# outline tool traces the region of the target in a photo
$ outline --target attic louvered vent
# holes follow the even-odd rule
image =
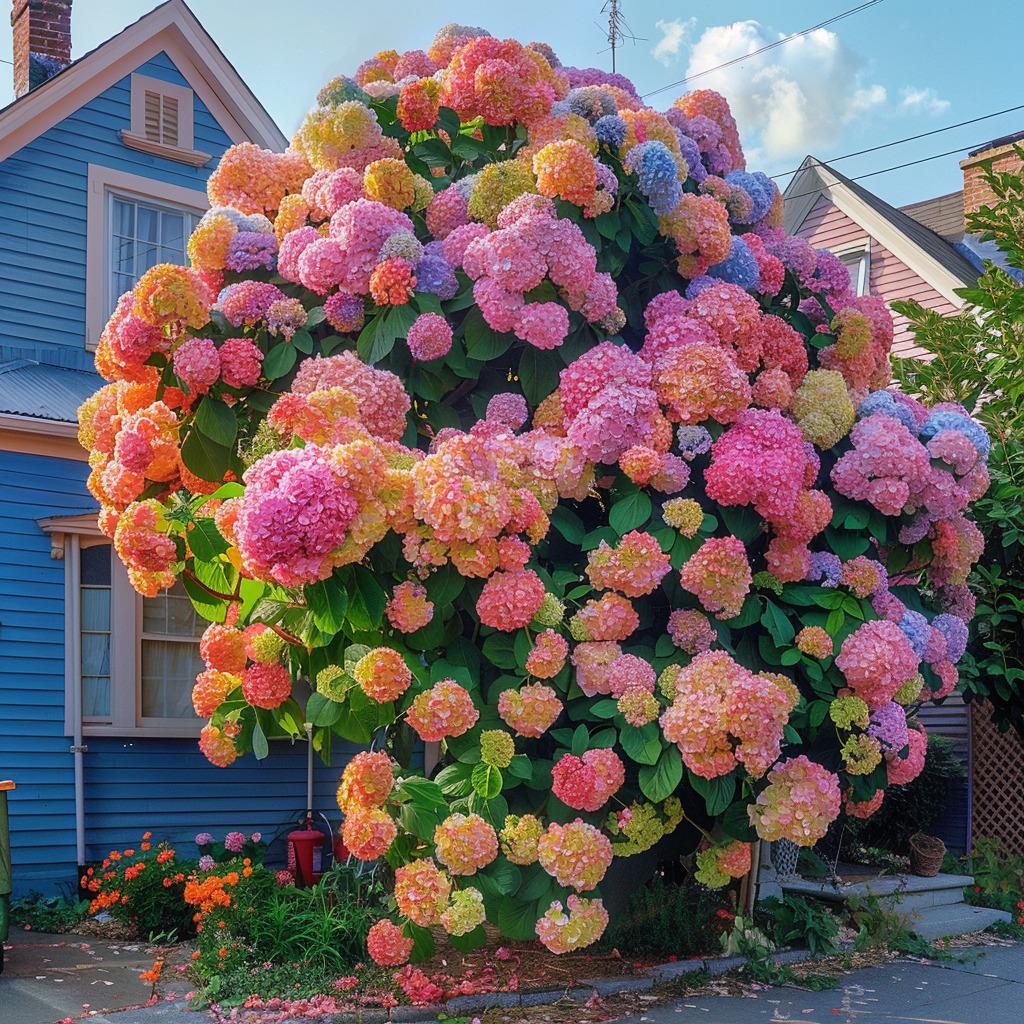
[[[173,97],[147,90],[145,90],[145,135],[148,140],[164,145],[178,147],[179,143],[179,131],[178,100]]]
[[[126,146],[150,155],[201,167],[212,159],[211,154],[194,150],[194,133],[193,112],[196,99],[191,88],[140,74],[131,74],[131,119],[130,128],[121,129],[121,138]]]

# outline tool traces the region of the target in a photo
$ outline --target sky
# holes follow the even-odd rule
[[[636,40],[623,42],[617,52],[617,70],[631,78],[652,107],[665,110],[678,95],[695,88],[713,88],[727,96],[738,123],[749,167],[779,176],[781,186],[808,152],[861,182],[863,186],[896,206],[956,191],[963,185],[958,161],[982,143],[1024,129],[1024,108],[845,160],[838,157],[1024,105],[1019,68],[1020,41],[1024,36],[1024,0],[883,0],[756,56],[753,51],[861,6],[866,0],[723,0],[702,4],[644,0],[620,0],[621,11]],[[438,27],[449,22],[482,26],[494,35],[549,42],[564,64],[611,69],[604,0],[522,0],[498,4],[450,0],[428,5],[421,0],[352,3],[345,0],[188,0],[190,7],[287,136],[292,135],[322,84],[339,73],[352,74],[361,61],[383,49],[426,49]],[[80,57],[153,8],[154,0],[73,0],[72,56]],[[10,20],[3,17],[0,57],[10,58]],[[954,150],[961,151],[901,169],[872,173]],[[13,98],[9,83],[0,93],[2,103]]]

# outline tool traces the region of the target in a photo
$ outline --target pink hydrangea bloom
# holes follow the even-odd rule
[[[841,797],[838,777],[820,765],[801,755],[778,764],[769,774],[769,786],[758,795],[756,803],[749,809],[751,821],[760,837],[772,841],[785,837],[799,846],[812,846],[825,835],[831,822],[838,816],[841,808]]]

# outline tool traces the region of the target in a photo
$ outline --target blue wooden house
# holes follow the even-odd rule
[[[10,808],[15,893],[76,883],[78,866],[100,859],[112,848],[136,844],[142,831],[186,843],[199,831],[256,830],[272,835],[298,819],[307,805],[307,750],[281,744],[263,764],[247,758],[224,770],[209,765],[196,746],[200,726],[189,701],[202,629],[185,594],[172,590],[150,600],[137,596],[96,522],[97,506],[85,487],[89,467],[76,439],[76,409],[102,382],[92,369],[92,351],[119,294],[156,262],[184,262],[187,238],[207,204],[204,182],[226,147],[245,140],[280,151],[287,140],[182,0],[170,0],[83,57],[70,62],[71,0],[14,0],[15,101],[0,112],[0,777],[17,781]],[[330,809],[338,770],[319,768],[316,774],[316,808]]]

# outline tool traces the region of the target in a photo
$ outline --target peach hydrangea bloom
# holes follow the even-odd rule
[[[500,694],[497,707],[502,720],[518,735],[532,738],[536,738],[544,734],[561,714],[563,706],[554,689],[542,683],[522,685],[519,690],[507,689]]]
[[[466,815],[459,813],[448,816],[436,829],[433,837],[438,861],[447,868],[450,874],[460,876],[471,875],[492,862],[498,853],[498,841],[494,828],[477,814]]]
[[[762,839],[774,841],[780,838],[787,838],[799,846],[812,846],[823,837],[841,810],[841,800],[838,776],[803,755],[778,763],[768,775],[769,785],[758,796],[755,804],[749,808],[751,822]]]
[[[583,899],[574,894],[569,896],[564,909],[561,902],[555,900],[537,923],[536,930],[539,939],[550,952],[561,954],[585,947],[597,941],[603,933],[608,923],[608,914],[600,899]]]
[[[417,695],[406,714],[406,721],[424,742],[436,742],[447,737],[459,736],[468,731],[478,720],[479,714],[468,691],[452,679],[444,679],[437,682],[428,690]]]
[[[383,967],[395,967],[405,964],[412,952],[414,944],[413,939],[405,937],[399,927],[388,919],[382,919],[371,926],[367,934],[367,951],[374,962]]]
[[[412,673],[399,652],[387,647],[381,647],[370,651],[357,662],[352,671],[353,677],[367,696],[380,703],[396,700],[408,689],[412,681]]]
[[[538,841],[538,857],[541,867],[561,885],[584,891],[595,888],[604,876],[613,858],[611,841],[595,827],[578,818],[573,822],[561,825],[552,821]]]
[[[412,862],[397,869],[395,875],[394,895],[400,913],[421,927],[429,927],[440,922],[441,916],[448,904],[451,891],[451,881],[445,873],[439,870],[431,857]]]

